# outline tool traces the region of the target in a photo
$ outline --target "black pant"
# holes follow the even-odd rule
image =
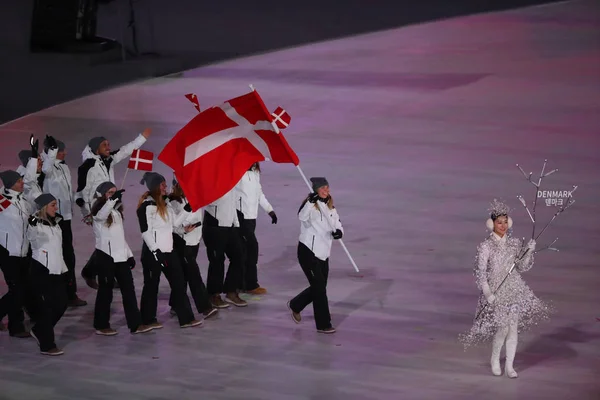
[[[186,245],[185,240],[178,235],[174,235],[174,249],[179,257],[183,272],[184,279],[189,288],[197,310],[200,314],[210,311],[212,307],[206,287],[201,276],[200,269],[196,261],[199,249],[199,245],[191,246]],[[169,303],[172,308],[173,303],[173,297],[172,294]]]
[[[244,249],[244,257],[245,259],[243,271],[242,286],[240,289],[250,291],[259,287],[257,273],[258,273],[257,268],[259,249],[259,245],[255,235],[256,223],[256,219],[244,219],[244,214],[238,211],[238,217],[240,224],[240,232]]]
[[[244,263],[244,253],[243,246],[239,232],[239,228],[229,227],[220,227],[208,226],[204,223],[203,228],[203,237],[209,262],[207,282],[207,288],[209,295],[217,295],[223,293],[229,293],[236,292],[240,284],[243,265]],[[225,255],[229,258],[230,264],[225,277]]]
[[[309,282],[310,286],[291,300],[290,307],[293,311],[299,313],[312,302],[313,304],[315,321],[317,329],[326,329],[331,327],[331,321],[326,290],[329,268],[328,259],[324,261],[317,258],[311,250],[303,244],[299,242],[298,249],[298,259],[301,267]]]
[[[38,339],[41,351],[47,351],[57,347],[55,343],[54,327],[63,315],[67,307],[66,283],[67,279],[66,273],[61,275],[52,275],[43,265],[32,259],[30,276],[35,303],[36,313],[36,319],[35,324],[32,328],[32,332]]]
[[[76,260],[73,245],[73,236],[71,226],[71,220],[60,220],[59,225],[62,231],[62,244],[63,258],[68,269],[67,278],[67,288],[66,286],[68,300],[74,300],[77,296],[77,287],[75,270]]]
[[[94,251],[83,268],[81,272],[81,275],[85,278],[91,279],[95,279],[97,277],[98,273],[98,269],[96,263],[96,254],[97,250],[95,249]]]
[[[184,325],[195,319],[187,293],[181,265],[175,252],[167,253],[163,253],[166,260],[166,265],[162,266],[156,259],[144,242],[142,249],[141,260],[143,269],[144,283],[141,300],[141,307],[142,323],[148,325],[157,322],[156,318],[158,294],[161,272],[165,274],[171,288],[172,306],[176,313],[179,320],[180,325]]]
[[[127,262],[121,262],[115,263],[112,257],[100,250],[96,250],[96,259],[98,274],[98,288],[95,305],[94,320],[94,328],[98,330],[110,328],[110,311],[113,298],[113,290],[115,278],[119,284],[125,315],[128,327],[131,332],[135,332],[141,324],[141,314],[137,302],[133,277],[130,266]]]
[[[0,251],[4,255],[0,260],[0,267],[3,273],[5,281],[8,287],[8,291],[0,300],[0,321],[8,314],[9,321],[8,328],[11,335],[17,334],[25,331],[24,324],[24,319],[23,306],[27,305],[28,312],[33,313],[30,310],[31,299],[30,282],[28,275],[29,271],[29,259],[26,257],[18,257],[8,256],[9,253],[3,247]]]

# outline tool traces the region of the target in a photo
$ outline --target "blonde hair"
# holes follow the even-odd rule
[[[158,214],[160,215],[162,219],[166,221],[168,213],[167,209],[167,205],[165,201],[160,193],[160,188],[157,188],[154,192],[150,191],[147,191],[140,197],[137,208],[138,210],[142,204],[148,196],[152,197],[156,204]]]

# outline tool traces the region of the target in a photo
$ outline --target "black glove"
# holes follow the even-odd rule
[[[39,140],[36,139],[34,142],[34,137],[33,133],[30,137],[30,143],[32,154],[32,156],[30,157],[37,159],[39,155]]]
[[[341,239],[343,235],[342,231],[339,229],[338,229],[334,232],[332,232],[332,235],[335,240]]]
[[[166,267],[167,265],[167,263],[164,255],[160,249],[158,249],[154,251],[153,254],[156,260],[157,261],[161,264]]]
[[[272,224],[277,224],[278,219],[275,212],[274,211],[270,211],[268,215],[270,216],[272,220]]]
[[[58,146],[56,140],[53,136],[46,135],[45,142],[45,146],[50,150],[52,150],[58,148]]]
[[[34,226],[36,226],[38,222],[38,219],[34,216],[33,215],[29,217],[28,221],[29,225]]]
[[[184,210],[187,212],[192,212],[192,209],[189,203],[188,203],[184,206]]]
[[[84,207],[85,203],[85,201],[81,198],[77,198],[79,199],[75,199],[77,200],[75,201],[77,205],[81,208],[82,207]]]
[[[309,196],[308,200],[309,202],[314,204],[318,201],[319,197],[317,193],[311,193]]]
[[[122,189],[117,191],[111,196],[110,200],[116,200],[121,201],[123,192],[126,190]]]
[[[129,266],[132,271],[135,268],[136,264],[135,258],[134,257],[130,257],[129,259],[128,257],[127,263]]]

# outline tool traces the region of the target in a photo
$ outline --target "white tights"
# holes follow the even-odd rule
[[[500,355],[502,347],[506,342],[506,357],[505,372],[508,377],[515,378],[518,376],[513,367],[513,364],[516,352],[518,341],[518,318],[511,318],[510,325],[499,328],[494,337],[492,350],[491,365],[493,374],[497,376],[501,375],[500,359]]]

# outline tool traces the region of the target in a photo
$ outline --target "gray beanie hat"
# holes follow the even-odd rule
[[[315,193],[320,187],[327,186],[329,185],[327,180],[323,177],[311,177],[310,180],[312,184],[312,188]]]
[[[27,164],[29,160],[32,156],[32,151],[30,150],[23,150],[18,153],[18,156],[23,166],[27,166]]]
[[[35,202],[38,208],[38,209],[42,209],[43,207],[56,200],[56,198],[52,195],[48,193],[43,193],[35,199]]]
[[[146,184],[147,187],[149,191],[152,191],[159,187],[162,182],[166,182],[165,178],[161,175],[155,172],[145,172],[142,179],[140,182],[142,184]]]
[[[104,196],[110,189],[115,188],[116,188],[116,185],[113,183],[109,181],[108,181],[99,185],[96,190],[96,194],[100,196],[98,197],[104,197]]]
[[[6,189],[11,189],[18,180],[22,178],[22,176],[17,172],[12,170],[8,170],[6,171],[0,172],[0,179],[2,180],[3,184]]]
[[[99,137],[95,137],[89,140],[88,145],[93,153],[96,154],[97,151],[100,145],[103,141],[108,140],[104,137],[100,136]]]

